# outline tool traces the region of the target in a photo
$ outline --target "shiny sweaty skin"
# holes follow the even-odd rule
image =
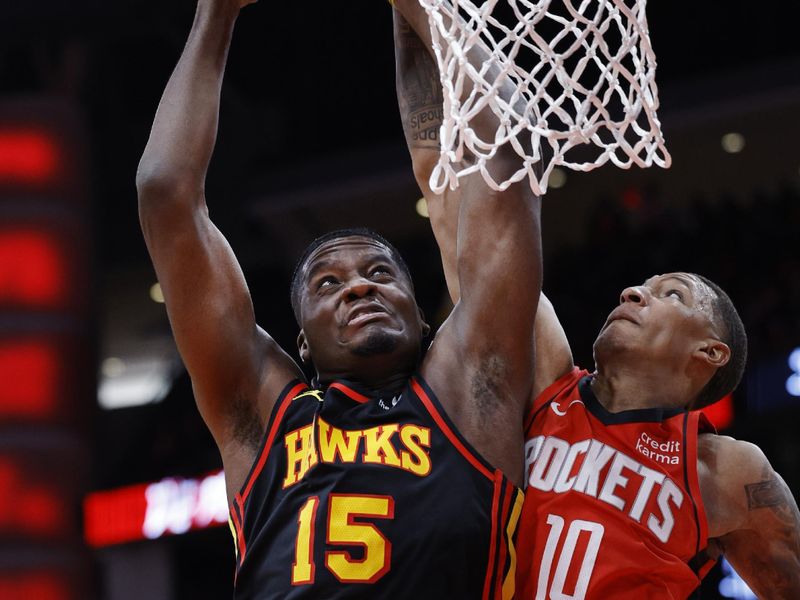
[[[347,376],[371,385],[403,386],[407,375],[418,365],[422,338],[430,331],[414,299],[412,284],[394,261],[388,249],[377,241],[366,237],[351,236],[332,240],[323,244],[311,254],[303,267],[300,318],[303,327],[298,337],[298,345],[301,361],[313,361],[322,382]],[[376,374],[390,371],[390,378],[397,382],[372,381]]]
[[[715,371],[729,359],[730,349],[720,341],[709,305],[714,293],[703,281],[688,272],[659,275],[622,292],[619,306],[612,311],[594,346],[597,371],[593,386],[594,393],[608,411],[655,407],[689,407]],[[698,471],[701,493],[707,514],[712,553],[725,555],[756,593],[763,598],[800,598],[800,514],[791,492],[758,447],[726,436],[703,434],[698,437]],[[414,31],[427,43],[424,14],[403,13],[413,27],[396,18],[396,38],[406,36],[409,40],[398,54],[398,95],[405,134],[418,184],[426,200],[433,232],[439,246],[447,284],[454,304],[463,295],[456,250],[462,251],[458,240],[459,216],[466,187],[434,194],[428,183],[440,150],[436,133],[442,121],[434,119],[422,126],[412,117],[422,111],[430,115],[442,114],[442,97],[436,64],[425,52]],[[534,330],[519,328],[513,335],[532,338],[535,346],[534,379],[530,401],[574,367],[570,346],[552,304],[534,288],[527,291],[527,298],[538,305]],[[427,77],[406,77],[402,65],[417,64],[416,76],[427,72]]]
[[[606,409],[611,412],[649,408],[688,408],[715,371],[729,359],[730,350],[720,339],[711,308],[714,292],[701,280],[690,273],[670,273],[652,277],[642,284],[623,289],[618,306],[611,311],[594,344],[596,367],[591,389]],[[709,557],[714,558],[724,555],[760,598],[800,598],[800,512],[789,488],[757,446],[725,435],[699,434],[697,444],[699,485],[708,523]],[[548,386],[573,368],[571,350],[551,303],[541,296],[534,333],[536,346],[534,399]]]
[[[714,292],[697,277],[684,272],[654,276],[641,285],[623,289],[619,305],[609,316],[594,345],[597,372],[592,390],[608,411],[655,407],[689,407],[716,370],[728,361],[730,349],[720,341],[709,307]],[[757,446],[725,436],[700,434],[698,444],[700,488],[707,513],[713,553],[725,555],[756,593],[765,598],[800,598],[800,514],[791,492]],[[434,84],[437,78],[406,80],[398,76],[398,87],[405,132],[418,184],[427,202],[433,232],[439,246],[448,287],[454,304],[462,295],[456,259],[458,219],[463,189],[434,194],[427,183],[438,158],[438,143],[425,140],[411,116],[424,107],[432,114],[441,111],[442,99]],[[570,347],[551,303],[541,294],[532,336],[535,346],[534,381],[531,399],[574,367]],[[425,59],[410,43],[407,61]],[[440,123],[428,123],[429,130],[436,130]],[[527,295],[535,303],[535,290]],[[430,70],[436,75],[435,62]]]
[[[459,237],[466,241],[456,259],[464,293],[462,301],[438,332],[422,364],[417,364],[425,326],[414,300],[410,283],[394,269],[385,249],[360,236],[327,242],[311,256],[301,303],[300,357],[313,363],[321,385],[333,377],[345,377],[371,388],[399,387],[416,368],[425,379],[460,432],[484,458],[519,485],[522,479],[522,459],[517,450],[522,441],[521,417],[532,386],[532,340],[510,335],[520,327],[532,328],[536,306],[525,295],[541,288],[541,257],[538,204],[524,183],[497,194],[478,183],[479,176],[461,202]],[[245,2],[230,0],[200,0],[188,41],[164,91],[137,173],[140,223],[163,292],[173,333],[191,379],[197,405],[219,448],[224,465],[229,501],[242,485],[254,461],[277,397],[289,382],[304,377],[294,360],[257,324],[249,291],[239,264],[227,240],[210,219],[205,194],[205,177],[216,139],[222,78],[235,23]],[[516,169],[513,158],[499,154],[488,165],[498,176]],[[414,2],[397,2],[398,10],[414,12],[422,9]],[[479,115],[475,126],[492,119],[493,115]],[[320,280],[321,270],[332,269],[328,280]],[[371,271],[375,257],[385,270]],[[407,65],[406,74],[413,75],[415,65]]]
[[[731,350],[720,339],[717,325],[713,322],[712,303],[714,292],[696,276],[683,273],[671,273],[650,278],[643,285],[626,288],[621,294],[619,304],[609,315],[594,344],[594,354],[597,371],[593,385],[595,393],[602,398],[607,409],[615,412],[632,408],[669,407],[685,407],[696,397],[717,369],[728,362]]]
[[[198,406],[223,456],[229,497],[245,479],[276,398],[287,382],[303,376],[296,364],[256,322],[252,303],[242,271],[227,241],[209,218],[203,182],[216,137],[222,76],[233,29],[243,3],[223,0],[200,0],[185,50],[165,89],[137,174],[140,219],[145,240],[165,296],[167,309],[179,351],[190,374]],[[491,427],[517,421],[531,388],[530,342],[507,335],[521,322],[533,321],[535,307],[513,291],[518,285],[531,290],[540,288],[540,242],[538,238],[538,206],[524,185],[514,186],[502,194],[493,194],[477,184],[463,205],[462,233],[464,241],[458,259],[464,290],[473,289],[436,337],[421,370],[460,429],[484,456],[521,483],[522,464],[511,443],[486,433]],[[405,379],[413,370],[424,327],[406,285],[377,283],[376,306],[385,301],[386,315],[362,316],[344,327],[333,316],[352,300],[335,293],[332,297],[306,291],[302,309],[310,322],[301,324],[300,353],[320,370],[320,381],[335,374],[366,378],[368,384],[386,386]],[[335,262],[353,271],[351,258],[378,249],[364,239],[327,243],[312,256],[312,262]],[[352,333],[357,346],[379,330],[399,345],[388,353],[351,353],[346,341]],[[349,277],[348,292],[357,297],[364,282]],[[499,156],[490,167],[503,172],[507,157]],[[494,309],[502,301],[507,306],[501,319],[495,318]],[[481,336],[491,322],[494,326],[491,336]],[[480,281],[492,282],[491,287],[474,285]]]

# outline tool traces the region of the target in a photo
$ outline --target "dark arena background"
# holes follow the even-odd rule
[[[56,1],[20,2],[0,1],[0,542],[0,598],[7,600],[185,600],[230,597],[234,562],[217,451],[196,410],[188,380],[172,341],[163,304],[138,226],[134,175],[161,92],[185,42],[195,7],[191,0]],[[648,6],[651,35],[659,63],[660,117],[673,159],[673,168],[623,171],[607,166],[588,174],[559,172],[544,202],[545,289],[558,310],[580,365],[592,366],[591,343],[622,288],[660,272],[683,269],[703,273],[726,288],[741,311],[751,340],[748,370],[740,389],[709,411],[720,431],[759,445],[796,494],[800,489],[800,222],[800,48],[795,37],[800,5],[780,2],[682,3],[663,1]],[[262,2],[242,11],[231,51],[223,92],[220,133],[206,188],[211,214],[238,254],[251,288],[258,318],[285,348],[295,348],[296,328],[287,296],[292,264],[308,241],[328,229],[352,225],[371,226],[396,243],[409,261],[424,312],[439,324],[449,309],[436,247],[413,179],[396,108],[390,10],[386,2]],[[702,598],[751,598],[724,562],[705,581]]]

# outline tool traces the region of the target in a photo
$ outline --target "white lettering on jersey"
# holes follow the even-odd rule
[[[669,505],[671,500],[678,509],[682,505],[683,499],[683,495],[680,489],[669,479],[666,479],[658,494],[657,503],[662,515],[662,522],[660,523],[655,515],[651,514],[647,520],[648,528],[665,544],[668,540],[675,523],[673,514]]]
[[[571,444],[554,436],[537,436],[525,442],[525,450],[527,479],[526,485],[543,492],[564,493],[572,491],[594,497],[625,513],[632,519],[641,523],[644,516],[647,528],[664,544],[668,541],[675,524],[674,510],[680,508],[684,500],[684,492],[663,473],[647,467],[628,455],[595,439],[587,439]],[[630,502],[630,494],[620,494],[624,490],[629,489],[632,484],[637,486],[635,498]],[[648,502],[655,497],[657,509],[645,514]],[[631,475],[638,475],[632,483]]]
[[[584,440],[570,446],[565,460],[556,480],[553,490],[558,493],[563,493],[573,488],[577,479],[577,474],[570,476],[572,472],[575,462],[579,454],[585,454],[590,444],[590,440]]]
[[[597,498],[599,479],[601,471],[614,455],[615,451],[614,449],[596,440],[592,440],[584,461],[575,483],[574,489]]]
[[[656,462],[673,465],[680,464],[681,446],[681,441],[669,440],[660,442],[654,439],[644,431],[637,440],[635,445],[636,450],[647,458]]]
[[[623,474],[623,469],[627,469],[634,472],[638,472],[639,463],[622,453],[618,452],[615,457],[607,474],[601,491],[599,497],[600,500],[608,503],[623,511],[625,506],[625,501],[614,493],[617,487],[625,488],[630,479]]]
[[[543,446],[540,451],[533,470],[529,479],[529,484],[538,489],[544,491],[548,491],[552,490],[553,486],[566,457],[569,447],[568,443],[556,437],[549,437],[545,441]]]

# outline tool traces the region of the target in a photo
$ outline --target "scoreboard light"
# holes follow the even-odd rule
[[[228,522],[228,510],[225,488],[224,473],[219,471],[200,479],[167,478],[156,482],[91,493],[84,499],[84,536],[87,543],[94,548],[149,539],[156,539],[168,535],[179,535],[189,531],[218,526]]]
[[[8,427],[23,425],[65,426],[79,432],[85,427],[89,407],[81,399],[93,389],[82,370],[88,359],[89,353],[84,335],[78,332],[35,332],[5,333],[0,332],[0,423]]]
[[[88,391],[92,386],[89,304],[88,217],[85,173],[84,128],[74,104],[56,97],[5,99],[0,102],[0,382],[0,551],[6,558],[0,566],[0,600],[77,600],[86,598],[89,565],[79,548],[81,533],[76,510],[82,497],[86,473],[85,434]],[[22,435],[17,428],[21,423],[26,429]]]
[[[59,145],[54,137],[50,133],[34,127],[13,127],[0,129],[0,184],[41,184],[51,182],[57,178],[59,174],[60,154]]]
[[[71,512],[64,502],[63,489],[59,482],[49,481],[44,476],[33,479],[25,463],[16,457],[0,454],[0,530],[5,538],[63,538],[70,534],[73,528]],[[6,598],[1,593],[0,598]]]
[[[72,591],[71,583],[63,576],[49,571],[31,571],[19,573],[0,573],[0,598],[7,600],[73,600],[75,596]]]
[[[23,228],[19,229],[0,229],[0,305],[24,305],[30,307],[52,307],[64,304],[67,295],[68,275],[67,253],[63,243],[49,232],[33,229]]]
[[[0,340],[0,380],[3,384],[0,388],[0,416],[5,420],[10,418],[35,419],[44,419],[52,417],[57,411],[60,388],[61,357],[54,345],[41,340],[23,339]]]

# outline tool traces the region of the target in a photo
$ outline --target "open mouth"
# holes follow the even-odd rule
[[[364,306],[354,309],[348,316],[346,322],[346,326],[355,325],[360,325],[387,317],[388,313],[383,308],[376,304],[374,305]]]

